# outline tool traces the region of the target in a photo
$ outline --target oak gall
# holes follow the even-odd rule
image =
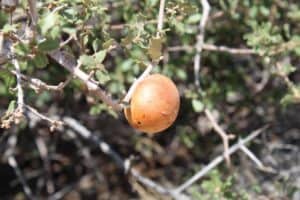
[[[134,91],[130,103],[130,107],[124,109],[125,116],[131,126],[143,132],[151,134],[157,133],[162,131],[168,128],[172,125],[176,118],[178,114],[180,103],[180,98],[179,93],[175,85],[172,80],[167,77],[163,75],[158,74],[150,75],[140,82]]]

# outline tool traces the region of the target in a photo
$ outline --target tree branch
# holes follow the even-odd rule
[[[228,135],[217,122],[214,118],[213,114],[207,109],[204,110],[204,111],[207,117],[211,123],[215,131],[219,134],[223,141],[224,149],[224,156],[227,164],[229,167],[231,163],[230,161],[230,157],[228,152],[229,144],[229,139],[233,139],[234,137],[234,135]]]
[[[253,50],[254,49],[242,48],[235,48],[224,46],[219,46],[212,44],[206,44],[205,42],[202,46],[202,50],[213,51],[218,52],[222,52],[231,54],[244,55],[259,54]],[[185,51],[192,52],[194,49],[194,47],[187,45],[183,45],[185,46],[176,46],[168,47],[168,51],[170,52]]]
[[[30,15],[32,23],[33,29],[36,29],[38,19],[37,4],[36,0],[28,0]]]
[[[255,155],[255,154],[251,152],[249,148],[248,148],[243,144],[241,144],[240,149],[241,150],[257,165],[259,169],[266,172],[270,172],[275,173],[275,170],[274,169],[270,167],[266,167]]]
[[[24,101],[24,93],[22,87],[22,82],[20,68],[18,60],[14,58],[13,60],[12,58],[12,62],[14,66],[16,71],[17,85],[17,98],[18,108],[16,109],[22,113],[23,113]]]
[[[195,84],[196,86],[200,86],[199,74],[201,65],[201,54],[203,46],[204,40],[205,31],[205,27],[207,22],[210,10],[210,6],[207,0],[201,0],[202,9],[203,11],[201,20],[199,24],[199,33],[197,36],[197,42],[195,47],[197,51],[195,56],[194,59],[194,72]]]
[[[207,173],[221,163],[225,158],[225,156],[224,155],[220,155],[213,160],[200,171],[195,174],[185,182],[174,190],[175,193],[180,193],[182,192],[189,187],[199,179],[206,175]],[[249,134],[246,138],[242,139],[235,144],[229,148],[228,153],[230,155],[232,154],[241,148],[241,146],[249,142],[255,138],[264,131],[265,131],[268,126],[268,125],[265,126],[256,130]]]
[[[152,62],[151,64],[150,62],[144,72],[140,75],[141,76],[137,78],[131,86],[123,100],[124,103],[129,103],[130,100],[134,91],[139,83],[146,77],[149,75],[153,68]]]
[[[130,100],[134,91],[139,83],[150,74],[153,68],[154,63],[148,63],[147,67],[143,73],[137,78],[131,86],[123,100],[123,101],[125,104],[129,103]],[[157,20],[157,36],[158,38],[163,28],[164,16],[165,0],[160,0],[159,13]]]
[[[77,67],[77,64],[75,60],[71,56],[64,52],[59,50],[57,50],[50,53],[49,54],[52,59],[53,59],[70,72],[70,73],[78,78],[84,82],[89,90],[90,91],[95,95],[99,97],[103,102],[110,106],[113,110],[117,111],[121,111],[122,110],[122,106],[118,103],[113,100],[110,96],[106,94],[106,92],[99,87],[95,81],[91,79],[89,75],[85,73]]]
[[[125,173],[129,172],[135,178],[140,182],[147,186],[148,187],[153,189],[159,193],[163,195],[169,195],[176,199],[189,199],[188,197],[182,194],[175,194],[172,190],[168,189],[153,181],[147,178],[142,176],[137,170],[133,169],[128,169],[129,165],[126,164],[126,160],[123,160],[119,154],[110,147],[110,145],[105,142],[95,135],[79,122],[76,120],[72,118],[68,117],[64,117],[63,119],[64,123],[74,130],[75,131],[82,137],[98,145],[102,152],[112,158],[120,169],[122,169]]]
[[[157,21],[157,35],[158,37],[163,28],[164,15],[165,1],[166,0],[160,0],[159,13]]]

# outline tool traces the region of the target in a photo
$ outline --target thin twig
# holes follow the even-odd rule
[[[20,169],[14,156],[12,155],[11,154],[8,158],[8,162],[9,164],[14,170],[23,187],[24,191],[24,192],[29,199],[33,200],[35,199],[32,194],[31,190],[26,181]]]
[[[23,80],[27,82],[28,82],[30,88],[31,88],[36,91],[35,92],[39,93],[44,90],[51,91],[60,91],[71,81],[73,77],[71,76],[70,76],[63,82],[61,82],[57,85],[50,85],[41,80],[37,78],[32,78],[23,74],[20,74],[22,79]],[[16,75],[16,71],[15,70],[11,70],[11,74],[12,73]]]
[[[203,46],[202,46],[204,50],[215,51],[222,52],[226,52],[232,54],[247,54],[245,55],[252,54],[257,54],[257,52],[256,51],[252,49],[242,48],[232,48],[224,46],[218,46],[211,44],[203,44]]]
[[[66,135],[67,133],[71,139],[72,137],[72,139],[79,150],[81,155],[83,156],[86,162],[84,163],[88,166],[87,167],[93,170],[93,175],[94,173],[99,183],[103,178],[103,177],[96,164],[95,160],[93,159],[91,154],[89,148],[84,146],[84,145],[78,137],[74,132],[70,130],[71,131],[66,131]]]
[[[133,93],[137,86],[143,79],[149,75],[153,68],[153,67],[152,63],[149,63],[147,67],[143,73],[141,74],[139,78],[135,80],[133,84],[131,86],[123,100],[124,103],[128,103],[130,100]]]
[[[49,158],[48,151],[46,144],[44,140],[41,136],[37,136],[35,139],[38,151],[39,151],[41,159],[42,159],[45,171],[45,182],[48,194],[52,194],[55,190],[54,183],[52,179],[51,166]]]
[[[74,39],[74,36],[72,35],[70,35],[64,42],[60,43],[59,49],[60,48],[62,48],[66,45],[72,40]]]
[[[110,147],[110,145],[105,142],[101,139],[95,135],[84,126],[76,120],[72,118],[68,117],[64,117],[63,119],[64,123],[74,130],[82,137],[98,145],[102,152],[109,156],[114,160],[118,167],[124,171],[126,173],[128,172],[132,174],[132,176],[145,185],[163,195],[169,195],[176,199],[189,199],[188,197],[182,194],[174,193],[172,191],[149,179],[140,175],[138,171],[132,168],[133,169],[128,169],[128,165],[127,165],[125,160],[123,160],[119,154]]]
[[[208,44],[204,43],[202,46],[202,50],[212,51],[219,52],[223,52],[231,54],[244,55],[259,54],[253,50],[254,49],[242,48],[235,48],[224,46],[219,46],[212,44]],[[168,51],[171,52],[183,51],[192,52],[194,49],[194,47],[188,45],[185,45],[181,46],[176,46],[168,47]]]
[[[38,18],[37,5],[37,1],[35,0],[28,0],[30,15],[32,23],[33,30],[34,29],[36,29]]]
[[[22,81],[20,69],[19,63],[17,59],[12,59],[12,62],[14,66],[16,71],[17,85],[17,92],[18,90],[17,95],[18,111],[22,113],[24,108],[23,109],[24,105],[24,93],[22,87]]]
[[[251,149],[247,148],[244,144],[241,144],[240,148],[253,162],[257,165],[259,169],[266,172],[270,172],[275,173],[275,170],[269,167],[267,167],[256,157],[254,153],[249,150]]]
[[[0,65],[5,64],[8,60],[9,55],[7,54],[9,53],[5,52],[4,45],[4,35],[0,30]]]
[[[159,37],[159,35],[161,32],[163,28],[164,15],[165,1],[166,0],[160,0],[159,13],[157,21],[157,37]]]
[[[33,200],[35,199],[30,188],[28,184],[19,167],[14,155],[15,153],[15,148],[17,144],[18,136],[17,138],[17,133],[12,133],[9,138],[8,141],[8,146],[6,151],[4,155],[7,157],[8,163],[13,169],[14,170],[17,177],[23,188],[24,192],[28,199]]]
[[[147,67],[143,73],[137,78],[131,86],[127,93],[122,102],[126,103],[125,104],[129,103],[129,102],[134,91],[139,83],[146,77],[150,74],[153,68],[154,63],[149,63],[148,62]],[[165,0],[160,0],[159,13],[157,20],[157,36],[158,38],[163,28],[164,16]]]
[[[50,131],[54,131],[57,128],[63,125],[63,122],[59,120],[55,120],[48,117],[44,115],[39,112],[34,108],[28,105],[25,105],[25,108],[31,112],[33,114],[43,120],[47,121],[51,124],[50,129]]]
[[[229,153],[228,147],[229,149],[229,139],[233,139],[234,137],[234,135],[228,135],[217,122],[214,118],[214,117],[210,110],[206,109],[204,110],[205,114],[211,123],[215,131],[219,134],[223,141],[224,149],[224,155],[227,165],[230,166],[231,160],[230,162],[230,157],[228,151]]]
[[[196,86],[200,86],[199,74],[200,70],[201,62],[201,54],[203,46],[204,41],[205,29],[209,14],[210,10],[210,6],[207,0],[201,0],[202,9],[203,11],[201,20],[199,24],[199,33],[197,36],[197,42],[195,47],[197,51],[195,56],[194,59],[194,70],[195,84]]]
[[[189,187],[195,182],[204,176],[210,171],[218,165],[225,159],[224,155],[220,155],[213,160],[201,170],[195,174],[185,182],[174,190],[175,193],[180,193],[182,192]],[[243,145],[249,142],[255,138],[264,131],[265,131],[268,126],[268,125],[265,126],[256,130],[249,134],[246,138],[242,139],[232,146],[230,147],[228,151],[229,155],[233,154],[235,152],[239,149],[240,149],[241,145]]]
[[[96,84],[94,80],[91,80],[91,79],[88,74],[87,74],[80,69],[73,58],[66,53],[62,51],[57,50],[50,53],[49,54],[53,59],[70,72],[75,76],[84,82],[90,91],[97,96],[105,103],[110,106],[113,110],[117,111],[121,111],[122,110],[122,106],[118,103],[113,100],[110,96],[106,94],[104,90],[103,90]]]
[[[82,180],[86,178],[88,176],[90,176],[90,174],[86,174],[86,175],[81,176],[76,182],[72,183],[60,190],[56,192],[51,196],[46,199],[53,200],[59,200],[64,199],[62,198],[73,190],[77,188],[81,181]]]

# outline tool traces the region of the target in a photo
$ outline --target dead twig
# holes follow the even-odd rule
[[[29,87],[33,89],[36,93],[40,93],[40,92],[45,90],[50,91],[62,91],[65,86],[72,80],[72,76],[70,76],[63,82],[61,82],[57,85],[50,85],[41,80],[37,78],[32,78],[27,76],[23,74],[20,74],[22,79],[23,80],[27,82],[28,82]],[[17,74],[15,70],[12,70],[11,73],[15,74],[15,75]]]
[[[25,105],[26,109],[27,109],[33,114],[41,119],[49,122],[51,126],[50,127],[50,131],[53,131],[59,127],[63,125],[63,122],[59,120],[55,120],[48,117],[44,115],[39,112],[34,108],[28,105]]]
[[[17,103],[18,105],[17,110],[22,113],[24,108],[23,109],[24,105],[24,94],[22,86],[22,82],[20,68],[19,63],[17,59],[12,59],[12,62],[14,66],[16,71],[17,85]]]
[[[219,52],[223,52],[231,54],[244,55],[249,55],[254,54],[258,55],[259,54],[252,49],[244,48],[235,48],[224,46],[219,46],[212,44],[208,44],[204,43],[202,46],[202,50],[212,51]],[[185,46],[176,46],[168,47],[168,51],[171,52],[183,51],[192,52],[194,49],[194,47],[187,45],[183,45]]]
[[[274,169],[270,167],[266,167],[255,155],[254,153],[250,151],[251,150],[244,145],[246,144],[241,144],[240,146],[240,150],[241,150],[256,164],[260,170],[267,172],[275,173],[275,170]]]
[[[99,97],[103,102],[110,106],[113,110],[117,111],[121,111],[122,107],[119,103],[114,101],[109,95],[96,84],[95,81],[90,78],[89,75],[82,71],[78,66],[76,62],[73,57],[72,57],[63,51],[57,50],[50,53],[49,52],[50,57],[70,72],[71,72],[71,74],[75,76],[84,82],[89,90],[90,91],[95,95]]]
[[[35,0],[28,0],[29,9],[30,13],[31,20],[32,22],[32,26],[34,30],[36,29],[38,18],[37,5],[37,1]]]
[[[210,6],[207,0],[201,0],[202,10],[202,16],[201,20],[199,24],[199,33],[197,36],[197,42],[195,47],[197,52],[194,58],[194,72],[195,84],[196,86],[200,86],[199,74],[201,65],[201,54],[203,46],[204,41],[205,29],[207,23],[210,10]]]
[[[210,110],[206,109],[204,110],[205,114],[211,123],[213,127],[214,130],[219,134],[223,141],[224,149],[224,155],[227,165],[230,166],[231,164],[229,153],[229,140],[234,138],[234,135],[228,135],[217,122],[214,117]]]
[[[9,165],[13,168],[17,176],[23,187],[24,192],[26,195],[28,199],[33,200],[35,199],[32,194],[31,190],[20,169],[14,156],[12,155],[8,157],[8,161]]]
[[[37,147],[38,150],[41,158],[43,162],[45,173],[45,183],[47,190],[48,194],[50,194],[54,193],[55,189],[54,183],[52,179],[51,166],[49,158],[48,150],[46,144],[44,140],[41,136],[37,136],[35,139]]]
[[[220,155],[213,160],[201,170],[195,174],[185,182],[174,190],[175,193],[181,193],[189,187],[198,180],[204,176],[222,162],[225,158],[225,156],[224,155]],[[242,139],[228,149],[228,154],[230,155],[232,154],[241,148],[241,146],[251,141],[264,131],[265,131],[268,126],[268,125],[265,126],[256,130],[249,134],[246,138]]]
[[[163,195],[169,195],[176,199],[189,199],[188,197],[182,194],[176,194],[176,195],[171,191],[173,190],[168,189],[153,181],[143,176],[136,170],[132,168],[130,170],[129,166],[131,165],[126,164],[126,160],[123,160],[119,154],[110,147],[110,145],[105,142],[95,135],[79,122],[76,120],[72,118],[68,117],[64,117],[63,119],[64,123],[74,130],[75,131],[82,137],[98,145],[102,152],[109,156],[114,160],[118,167],[124,171],[125,173],[129,173],[140,182],[152,189]]]
[[[17,133],[12,133],[8,139],[8,146],[6,151],[4,155],[7,159],[8,163],[13,169],[17,177],[23,188],[24,192],[28,199],[33,200],[35,199],[29,186],[27,182],[27,181],[22,173],[16,160],[14,155],[15,153],[15,148],[18,140]]]
[[[157,36],[158,38],[163,28],[164,16],[165,0],[160,0],[159,13],[157,21]]]
[[[15,73],[17,81],[17,87],[16,85],[17,95],[17,107],[12,111],[7,111],[3,117],[1,119],[1,128],[10,128],[12,123],[18,124],[23,118],[24,116],[24,94],[22,86],[22,82],[20,68],[18,60],[14,58],[13,60],[12,58],[12,64],[14,65],[16,73]],[[12,47],[11,50],[13,50]]]
[[[74,132],[70,130],[71,131],[66,131],[66,135],[67,133],[69,136],[74,142],[80,152],[80,154],[84,157],[85,163],[89,169],[93,170],[93,173],[97,179],[99,183],[103,180],[103,176],[101,172],[100,172],[98,167],[97,166],[96,161],[93,159],[89,148],[84,146],[84,145],[78,137]]]
[[[125,104],[129,103],[130,100],[133,93],[137,86],[143,79],[149,75],[153,68],[153,67],[152,63],[148,63],[148,65],[144,72],[140,75],[141,76],[137,78],[131,86],[123,100],[123,101]]]

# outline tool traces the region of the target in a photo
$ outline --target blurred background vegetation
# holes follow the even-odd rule
[[[155,195],[122,173],[112,161],[98,150],[83,141],[82,147],[70,136],[65,129],[50,130],[48,122],[42,121],[37,123],[23,117],[19,123],[4,126],[17,105],[16,81],[12,59],[17,59],[25,76],[39,79],[50,85],[56,85],[69,79],[68,84],[61,90],[34,89],[24,80],[25,104],[48,116],[72,116],[108,143],[125,158],[132,157],[132,164],[144,175],[165,185],[177,186],[223,152],[223,144],[203,112],[205,108],[210,109],[217,121],[226,132],[237,136],[232,142],[267,123],[271,127],[249,147],[259,157],[264,164],[276,169],[276,173],[261,172],[243,153],[232,156],[232,170],[222,165],[188,190],[194,199],[289,199],[298,200],[300,196],[300,123],[299,112],[300,90],[299,86],[300,76],[300,4],[298,0],[210,0],[211,12],[206,26],[200,73],[200,88],[194,84],[194,66],[195,46],[199,31],[198,25],[202,17],[202,8],[200,0],[166,0],[162,37],[156,37],[159,0],[37,0],[38,22],[35,27],[30,17],[28,1],[1,0],[0,16],[1,40],[0,63],[0,110],[2,125],[0,139],[0,195],[1,199],[25,199],[22,188],[13,170],[8,164],[6,155],[11,134],[17,135],[18,140],[15,149],[16,160],[37,197],[46,198],[50,195],[43,181],[53,177],[54,191],[58,191],[70,185],[76,185],[63,199],[94,199],[167,198]],[[115,99],[121,100],[132,83],[144,70],[147,62],[163,57],[153,71],[167,75],[176,83],[181,95],[180,113],[174,125],[162,133],[151,138],[132,129],[125,120],[123,114],[114,111],[97,98],[89,94],[83,82],[74,77],[47,54],[60,48],[82,63],[81,69],[96,80],[98,85]],[[38,149],[37,138],[43,141],[47,149],[50,168],[46,170]],[[92,166],[83,160],[82,151],[86,147],[101,177],[94,176]],[[14,46],[14,52],[10,52],[9,46]],[[38,31],[32,32],[32,25]]]

